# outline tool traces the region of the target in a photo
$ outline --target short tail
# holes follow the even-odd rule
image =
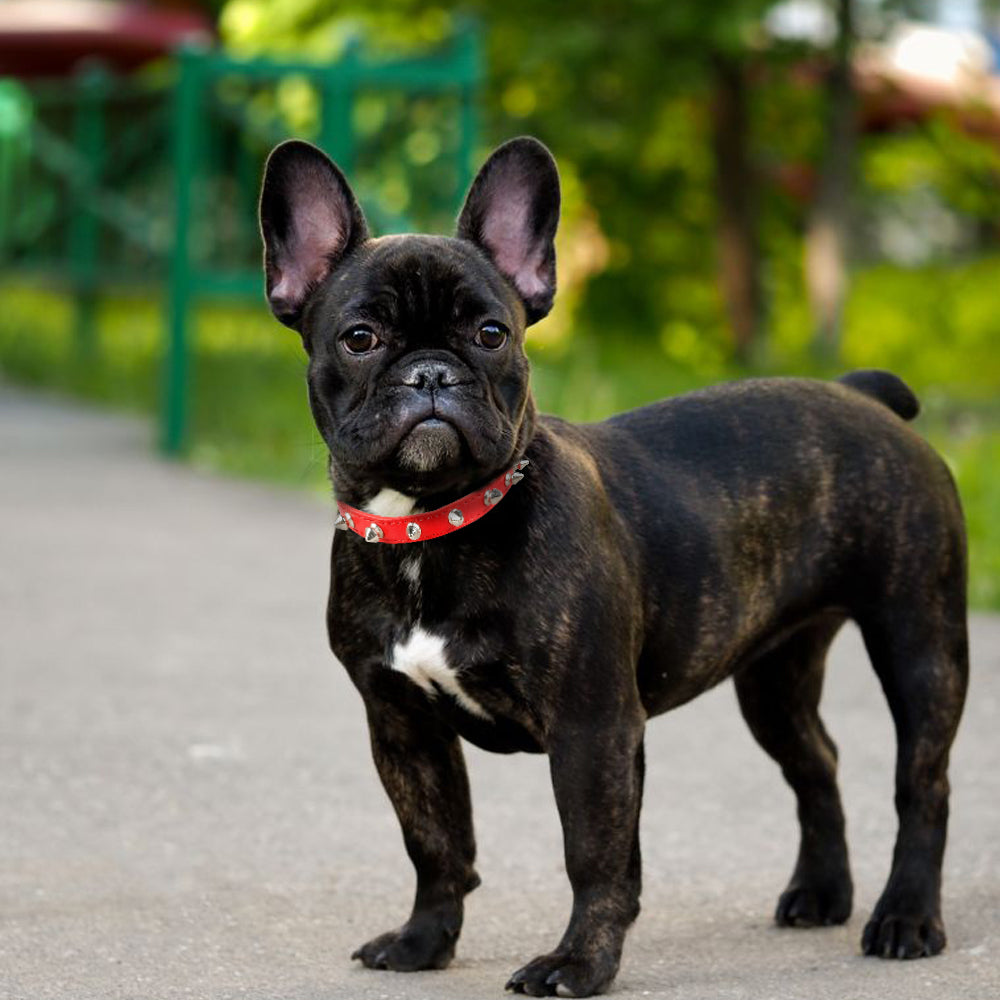
[[[839,382],[880,402],[905,420],[911,420],[919,413],[920,407],[918,399],[909,387],[897,376],[887,371],[876,369],[863,369],[851,372],[839,378]]]

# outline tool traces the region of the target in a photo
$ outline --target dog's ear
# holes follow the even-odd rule
[[[264,246],[264,263],[267,297],[273,313],[284,324],[299,330],[303,308],[309,295],[347,253],[368,237],[364,216],[343,174],[327,156],[309,143],[292,139],[279,145],[272,152],[266,164],[260,203],[260,225]]]
[[[475,178],[458,221],[457,235],[474,243],[486,252],[500,272],[514,285],[524,303],[529,324],[542,318],[551,310],[556,286],[556,272],[554,239],[559,218],[560,194],[558,171],[552,155],[542,143],[530,136],[508,141],[494,152]]]

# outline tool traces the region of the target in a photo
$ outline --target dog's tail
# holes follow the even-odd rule
[[[839,382],[880,402],[905,420],[911,420],[919,413],[920,407],[919,401],[911,389],[897,376],[887,371],[876,369],[861,369],[849,373],[839,378]]]

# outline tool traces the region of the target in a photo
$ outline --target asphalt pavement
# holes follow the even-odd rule
[[[331,513],[327,498],[217,478],[154,457],[151,427],[136,421],[0,386],[0,999],[7,1000],[238,998],[293,1000],[501,997],[508,974],[559,939],[571,902],[545,759],[468,751],[483,884],[467,901],[465,932],[450,970],[412,974],[365,971],[348,958],[358,943],[403,921],[410,905],[413,879],[394,817],[370,762],[361,701],[327,650],[323,623]],[[887,875],[896,823],[892,806],[893,735],[889,714],[855,631],[845,631],[832,653],[823,713],[838,745],[856,894],[855,914],[844,928],[779,931],[770,918],[798,845],[793,797],[741,721],[730,684],[650,724],[643,830],[644,911],[630,934],[614,995],[621,998],[835,1000],[996,1000],[1000,995],[1000,617],[972,618],[973,668],[969,702],[952,759],[952,819],[943,888],[949,947],[941,957],[903,963],[861,957],[860,932]]]

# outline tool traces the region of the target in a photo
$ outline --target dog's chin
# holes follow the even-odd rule
[[[401,468],[410,472],[425,474],[454,469],[461,461],[462,445],[458,431],[451,423],[435,418],[429,418],[415,425],[402,440],[397,448],[396,459]]]

